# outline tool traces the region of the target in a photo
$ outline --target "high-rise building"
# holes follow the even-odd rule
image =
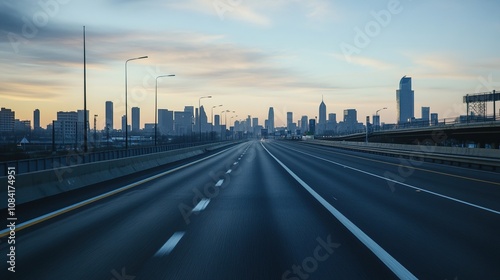
[[[353,125],[357,124],[357,113],[356,109],[347,109],[345,110],[344,111],[344,115],[343,122],[348,125]]]
[[[114,128],[113,119],[113,102],[111,101],[106,101],[105,104],[105,128],[111,130],[115,129]]]
[[[327,124],[326,115],[326,106],[323,100],[323,96],[322,99],[322,100],[319,106],[319,117],[318,122],[316,126],[316,130],[317,134],[322,134],[325,132]]]
[[[421,117],[422,121],[427,121],[427,123],[430,119],[430,107],[421,107]]]
[[[133,132],[137,132],[140,131],[140,108],[138,107],[132,107],[131,112],[132,110],[132,130]]]
[[[76,139],[77,133],[78,113],[73,111],[68,112],[59,111],[57,114],[57,118],[56,125],[55,129],[57,134],[56,138],[58,142],[67,143],[75,143]],[[83,111],[81,111],[82,115],[83,117]]]
[[[160,135],[167,135],[172,134],[172,133],[174,129],[173,115],[173,111],[170,111],[166,109],[159,109],[158,112],[158,129],[157,133]]]
[[[10,109],[7,109],[2,107],[0,110],[0,132],[13,132],[14,130],[15,116],[15,112]]]
[[[214,115],[214,122],[213,120],[214,124],[212,125],[216,126],[220,126],[220,115]]]
[[[255,127],[259,126],[258,118],[252,118],[252,127],[255,128]]]
[[[403,76],[400,81],[399,88],[396,92],[397,106],[397,119],[398,123],[405,123],[411,121],[414,117],[414,91],[412,90],[411,77]]]
[[[316,120],[314,119],[310,119],[309,122],[309,128],[308,130],[310,134],[315,135],[316,135]]]
[[[373,118],[373,125],[375,129],[381,128],[380,127],[380,115],[374,115],[372,116]]]
[[[267,128],[270,135],[274,135],[275,128],[274,115],[274,111],[273,107],[271,107],[269,108],[268,117],[268,126]]]
[[[293,118],[293,112],[287,112],[287,130],[290,131],[292,130]]]
[[[245,122],[245,131],[249,132],[253,131],[251,130],[252,126],[251,121],[251,116],[249,115],[247,115],[247,118]]]
[[[122,132],[124,132],[129,128],[125,127],[127,126],[126,119],[126,115],[123,115],[121,119],[122,120],[122,124],[121,126]]]
[[[430,120],[432,125],[437,125],[439,121],[438,118],[438,113],[431,113],[430,116]]]
[[[174,126],[175,134],[179,136],[186,135],[190,135],[193,131],[193,111],[186,111],[178,112],[179,111],[174,112]]]
[[[39,109],[35,109],[33,115],[34,130],[39,130],[41,128],[40,125],[40,111]]]
[[[201,123],[197,123],[197,129],[199,130],[201,124],[201,132],[206,132],[210,130],[208,127],[208,118],[203,105],[200,107],[199,116],[199,122]]]
[[[305,115],[301,117],[301,128],[300,126],[302,133],[304,133],[308,131],[308,117]]]

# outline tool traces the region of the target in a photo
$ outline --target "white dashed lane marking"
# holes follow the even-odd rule
[[[210,199],[202,199],[196,206],[192,211],[193,212],[197,212],[202,211],[206,208],[210,201]]]
[[[177,232],[175,232],[160,249],[156,252],[155,257],[160,257],[168,255],[175,247],[181,239],[183,236],[185,232],[181,231]]]

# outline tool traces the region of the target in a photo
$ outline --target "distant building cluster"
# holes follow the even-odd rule
[[[236,115],[227,110],[214,114],[213,109],[222,105],[212,107],[208,113],[204,107],[185,106],[183,111],[173,111],[166,109],[158,109],[155,123],[147,123],[141,128],[141,108],[137,107],[131,108],[131,122],[128,126],[125,115],[121,117],[121,126],[116,126],[114,122],[114,113],[113,102],[105,101],[105,120],[104,129],[100,128],[97,136],[96,119],[96,114],[92,122],[92,118],[87,110],[87,126],[84,125],[85,116],[83,110],[57,112],[57,118],[44,129],[40,125],[40,110],[36,109],[33,113],[33,128],[30,120],[20,120],[15,118],[15,112],[7,108],[0,108],[0,133],[18,135],[22,137],[44,134],[45,139],[49,138],[55,138],[59,144],[73,143],[75,146],[83,140],[85,127],[87,127],[87,134],[90,140],[109,143],[116,141],[123,141],[125,131],[130,132],[131,139],[152,139],[152,137],[173,137],[196,136],[199,140],[208,139],[219,139],[274,136],[297,137],[305,135],[342,135],[362,132],[366,130],[366,123],[358,121],[357,109],[351,108],[344,109],[342,116],[338,121],[336,113],[328,113],[326,105],[322,97],[318,110],[318,115],[313,117],[304,115],[299,117],[292,112],[286,112],[286,124],[280,128],[276,125],[274,107],[269,108],[267,118],[263,123],[259,125],[259,119],[249,115],[245,118],[235,119]],[[383,123],[378,113],[381,109],[367,119],[372,130],[434,125],[438,124],[438,114],[431,112],[430,107],[421,107],[421,118],[415,118],[414,107],[415,92],[412,88],[412,77],[403,76],[399,83],[399,87],[396,91],[396,99],[397,121],[392,124]],[[463,119],[459,116],[458,121]]]

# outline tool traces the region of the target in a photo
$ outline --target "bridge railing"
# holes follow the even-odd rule
[[[206,144],[208,143],[227,142],[229,141],[212,141],[208,142],[200,142],[176,144],[157,146],[147,146],[127,149],[111,150],[85,153],[81,151],[70,150],[66,155],[21,160],[13,161],[0,162],[0,176],[7,176],[7,167],[16,167],[16,174],[20,174],[70,166],[107,160],[111,160],[154,153],[163,152],[178,149],[192,147]]]

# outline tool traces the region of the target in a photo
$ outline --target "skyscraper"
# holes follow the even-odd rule
[[[323,134],[326,129],[327,122],[326,117],[326,106],[323,100],[323,96],[322,99],[322,100],[319,106],[319,117],[317,127],[317,134]]]
[[[40,111],[39,109],[35,109],[33,115],[34,130],[39,130],[40,128]]]
[[[208,118],[203,105],[200,107],[199,114],[199,122],[197,125],[198,127],[196,128],[200,129],[201,127],[201,132],[206,132],[210,130],[209,128],[208,130]],[[197,107],[196,109],[198,109]]]
[[[287,112],[287,130],[290,131],[292,130],[293,118],[293,112]]]
[[[301,129],[302,133],[307,132],[309,130],[308,127],[308,117],[305,115],[301,117]]]
[[[121,124],[122,122],[121,128],[122,126],[122,132],[125,132],[127,129],[126,124],[127,126],[126,121],[126,115],[123,115],[121,119]]]
[[[138,107],[134,107],[130,110],[132,110],[132,130],[133,132],[137,132],[140,131],[140,108]]]
[[[421,107],[421,117],[423,121],[428,122],[429,122],[430,118],[430,107]]]
[[[14,126],[15,112],[10,109],[7,109],[2,107],[0,110],[0,132],[13,132],[14,130]]]
[[[411,120],[414,116],[414,92],[412,89],[411,81],[411,77],[403,76],[400,81],[399,88],[396,92],[397,106],[397,119],[398,123],[405,123]]]
[[[105,124],[105,128],[112,130],[114,129],[113,118],[113,102],[111,101],[106,101],[105,104],[105,119],[106,123]]]
[[[170,111],[166,109],[159,109],[158,112],[158,129],[157,133],[160,135],[167,135],[171,134],[174,129],[173,116],[173,111]]]
[[[268,126],[267,128],[270,135],[274,135],[275,126],[274,123],[274,111],[273,107],[271,107],[269,108],[268,117]]]

